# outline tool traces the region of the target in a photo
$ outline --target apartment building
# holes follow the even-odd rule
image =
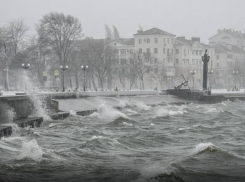
[[[221,88],[233,88],[236,84],[240,86],[244,86],[244,76],[245,74],[242,68],[245,62],[245,56],[244,58],[245,48],[245,34],[240,31],[236,31],[231,29],[224,29],[222,30],[218,29],[216,35],[212,36],[209,40],[209,44],[213,46],[215,49],[215,58],[216,60],[214,74],[214,80],[216,87]]]
[[[166,72],[167,76],[173,76],[175,75],[174,62],[174,49],[175,35],[157,28],[153,28],[145,31],[139,30],[138,30],[137,34],[134,34],[135,48],[135,49],[139,54],[143,54],[145,53],[150,55],[153,59],[155,63],[161,64],[165,66],[166,68]]]
[[[203,73],[203,67],[202,56],[204,55],[205,50],[209,51],[207,52],[210,57],[209,65],[209,69],[213,69],[214,67],[214,52],[215,52],[214,48],[208,45],[206,45],[200,42],[200,38],[192,37],[191,40],[188,40],[184,37],[177,37],[175,41],[174,47],[175,51],[175,61],[176,77],[183,75],[189,80],[189,85],[193,88],[195,88],[202,89]]]
[[[214,44],[216,61],[215,66],[214,79],[214,81],[217,87],[222,88],[232,88],[236,85],[239,87],[243,85],[244,85],[244,70],[245,52],[244,50],[239,48],[238,46],[234,45],[227,44],[223,42],[224,43],[219,43],[215,45]]]
[[[242,48],[245,46],[245,33],[240,32],[242,31],[237,31],[230,29],[224,29],[222,30],[218,29],[217,32],[217,34],[209,38],[209,44],[211,45],[215,45],[220,43],[224,43],[232,45],[236,45],[237,47]]]

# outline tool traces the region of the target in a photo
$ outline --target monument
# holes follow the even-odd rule
[[[207,81],[208,77],[207,79],[208,73],[208,64],[210,57],[209,55],[208,57],[207,50],[205,50],[205,53],[203,57],[202,55],[203,67],[203,89],[204,91],[207,90]]]

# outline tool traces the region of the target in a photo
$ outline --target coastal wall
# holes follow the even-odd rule
[[[45,108],[46,110],[50,110],[52,109],[51,100],[51,94],[36,94],[26,95],[22,94],[24,95],[20,95],[2,96],[0,98],[0,123],[2,123],[6,122],[10,119],[15,120],[24,119],[28,117],[30,115],[36,112],[37,112],[38,108]]]
[[[30,104],[28,96],[3,96],[1,97],[0,98],[0,117],[2,122],[7,121],[9,117],[13,117],[13,119],[22,119],[27,118],[31,111],[29,105],[30,107]],[[13,116],[10,116],[11,115]]]
[[[142,90],[140,91],[108,91],[90,92],[56,92],[52,93],[52,99],[67,99],[76,98],[89,97],[102,96],[109,97],[126,96],[146,95],[157,95],[164,92],[160,92],[156,90]]]

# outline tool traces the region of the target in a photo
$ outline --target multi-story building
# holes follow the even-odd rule
[[[157,28],[153,28],[145,31],[139,30],[138,30],[137,34],[134,34],[135,48],[136,52],[137,50],[139,54],[147,53],[150,54],[157,63],[165,65],[166,69],[166,74],[169,76],[174,76],[175,72],[174,65],[174,49],[175,35],[172,34],[168,32],[161,30]]]
[[[231,88],[235,86],[237,81],[238,86],[244,86],[243,80],[245,74],[242,68],[245,62],[245,34],[240,31],[235,31],[231,29],[224,29],[222,30],[218,29],[217,34],[209,38],[209,44],[213,46],[215,49],[215,58],[216,60],[214,74],[214,78],[215,86],[219,88]]]
[[[239,47],[239,48],[243,48],[245,45],[245,33],[243,33],[240,31],[235,31],[231,29],[224,29],[222,30],[218,29],[217,32],[218,33],[210,38],[209,39],[209,43],[210,45],[214,45],[220,43],[224,43],[232,45],[235,45]]]
[[[239,87],[244,85],[244,71],[243,71],[245,59],[245,51],[239,48],[238,46],[234,45],[223,43],[225,42],[214,45],[215,51],[215,59],[216,57],[214,76],[214,82],[217,88],[232,88],[236,85]]]
[[[190,41],[184,38],[186,37],[177,37],[175,41],[174,47],[175,49],[175,61],[176,77],[183,75],[189,80],[189,85],[193,88],[195,88],[202,89],[203,73],[203,67],[202,56],[204,55],[205,50],[209,51],[207,52],[210,57],[209,68],[210,69],[214,68],[213,61],[214,63],[214,48],[210,46],[204,44],[200,42],[200,38],[192,37]]]

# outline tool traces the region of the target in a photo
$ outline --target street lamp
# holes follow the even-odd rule
[[[9,67],[7,66],[4,70],[6,73],[5,85],[6,83],[5,87],[6,85],[6,90],[9,91],[9,77],[8,70],[9,72]]]
[[[84,83],[83,81],[84,93],[85,91],[85,73],[88,68],[88,65],[84,66],[82,64],[81,68],[84,72]]]
[[[169,77],[167,78],[168,82],[168,88],[172,87],[171,86],[171,79],[173,78]]]
[[[235,86],[235,90],[237,90],[236,87],[236,76],[238,73],[238,71],[233,71],[234,78]]]
[[[194,88],[194,76],[196,72],[197,71],[194,70],[190,71],[191,76],[192,74],[193,80],[193,90]]]
[[[61,65],[60,68],[63,72],[63,81],[62,82],[63,92],[65,92],[65,75],[64,77],[65,73],[65,69],[66,71],[68,69],[68,65],[64,66],[66,65],[62,66],[64,65]]]
[[[29,68],[30,67],[30,63],[24,64],[26,63],[22,63],[22,66],[25,70]]]
[[[22,67],[26,70],[30,67],[30,63],[24,64],[26,63],[22,63]],[[25,86],[25,92],[27,89],[25,84]]]
[[[152,83],[154,78],[152,77],[147,78],[149,79],[150,83],[150,89],[152,89]]]
[[[208,73],[210,75],[209,80],[209,89],[211,90],[212,85],[211,80],[212,82],[212,78],[213,70],[209,70]]]

